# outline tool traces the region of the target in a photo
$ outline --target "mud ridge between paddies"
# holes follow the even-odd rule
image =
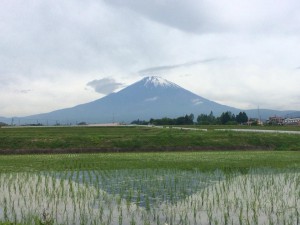
[[[46,149],[0,149],[0,155],[26,154],[55,154],[76,153],[122,153],[122,152],[126,153],[135,152],[135,153],[142,152],[182,152],[205,151],[273,151],[274,149],[273,147],[261,146],[165,146],[148,148],[139,147],[121,148],[117,147],[107,148],[72,148],[50,149],[52,148]]]

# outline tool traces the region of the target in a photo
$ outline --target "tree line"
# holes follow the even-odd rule
[[[223,112],[219,117],[215,117],[213,114],[213,112],[210,112],[210,114],[200,114],[197,118],[197,123],[201,125],[213,125],[217,124],[228,125],[243,124],[248,122],[248,117],[246,113],[244,112],[238,112],[240,113],[236,115],[229,111],[225,112]]]
[[[155,125],[193,125],[194,123],[194,115],[192,114],[188,115],[182,116],[181,117],[173,118],[164,117],[160,119],[154,119],[152,118],[148,121],[142,120],[138,120],[140,119],[131,122],[131,124],[146,125],[150,124]]]
[[[225,112],[224,112],[218,117],[214,116],[213,112],[212,111],[208,114],[201,114],[196,118],[196,122],[194,120],[195,118],[193,114],[182,116],[176,118],[172,118],[164,117],[160,119],[155,119],[151,118],[149,121],[143,120],[135,120],[131,122],[131,124],[146,125],[150,124],[155,125],[192,125],[196,123],[197,124],[202,125],[229,125],[244,124],[248,122],[248,117],[246,113],[244,112],[240,112],[240,113],[236,115],[229,111]]]

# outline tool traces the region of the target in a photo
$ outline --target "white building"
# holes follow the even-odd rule
[[[284,124],[289,125],[300,125],[300,118],[288,118],[284,119]]]

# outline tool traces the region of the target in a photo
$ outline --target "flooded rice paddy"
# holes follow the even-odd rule
[[[211,172],[172,170],[136,169],[132,170],[104,170],[81,171],[25,173],[0,173],[0,221],[9,221],[14,223],[31,224],[77,224],[130,225],[139,224],[150,225],[180,224],[184,225],[201,224],[300,224],[300,170],[286,170],[254,169],[245,174],[236,172],[228,174],[218,170]]]

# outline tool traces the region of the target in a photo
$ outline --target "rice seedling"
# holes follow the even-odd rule
[[[135,224],[298,224],[300,220],[299,214],[300,210],[300,170],[251,169],[247,174],[237,173],[225,174],[219,170],[212,172],[169,170],[135,169],[137,170],[89,170],[61,172],[43,171],[45,172],[0,173],[0,222],[9,221],[24,224],[37,224],[41,223],[56,224],[122,224],[126,225]]]

